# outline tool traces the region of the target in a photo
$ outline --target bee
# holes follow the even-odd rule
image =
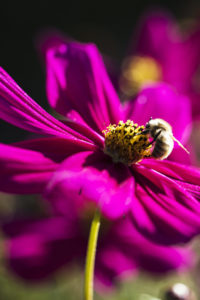
[[[188,150],[173,136],[172,128],[170,124],[164,120],[159,118],[153,119],[151,118],[146,124],[146,125],[143,132],[140,133],[143,134],[149,134],[152,139],[153,139],[150,143],[149,145],[152,144],[154,145],[152,152],[150,156],[151,157],[162,160],[168,157],[171,153],[173,149],[174,145],[174,141],[177,142],[180,147],[189,154]]]

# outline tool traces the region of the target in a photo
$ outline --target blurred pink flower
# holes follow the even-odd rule
[[[138,30],[133,39],[129,54],[132,57],[131,62],[133,68],[137,66],[139,72],[139,69],[145,73],[143,78],[138,77],[139,83],[143,85],[148,83],[148,80],[155,82],[162,81],[167,83],[176,88],[177,91],[182,93],[190,98],[192,106],[193,119],[200,118],[200,98],[199,79],[200,57],[200,23],[196,24],[186,31],[181,30],[173,17],[165,11],[151,11],[153,12],[146,13],[141,20]],[[135,56],[138,60],[132,60]],[[146,62],[146,68],[144,64],[142,64]],[[138,75],[134,73],[133,76]]]
[[[139,163],[129,166],[118,163],[113,163],[112,159],[103,152],[104,146],[104,136],[102,132],[110,124],[117,124],[119,120],[133,119],[142,122],[146,122],[152,114],[149,109],[153,102],[158,109],[156,116],[165,119],[170,122],[174,129],[175,136],[181,140],[184,132],[190,121],[188,113],[188,99],[178,94],[165,84],[161,84],[144,89],[138,96],[138,101],[133,105],[129,104],[126,110],[122,109],[119,99],[109,79],[100,55],[96,47],[91,44],[81,44],[73,42],[66,43],[61,40],[56,43],[43,47],[47,70],[47,95],[51,107],[64,116],[63,120],[59,121],[47,113],[23,91],[3,69],[0,70],[0,117],[9,123],[24,129],[45,136],[42,138],[19,142],[11,145],[0,144],[0,191],[23,194],[42,193],[51,205],[53,214],[60,218],[58,222],[63,222],[62,215],[66,222],[74,222],[74,216],[82,216],[87,213],[91,205],[99,207],[104,217],[114,222],[110,232],[117,235],[115,243],[120,242],[124,239],[142,252],[143,245],[152,244],[146,238],[150,239],[154,242],[168,245],[186,242],[200,232],[200,173],[198,169],[181,165],[174,162],[145,159]],[[28,233],[13,239],[10,246],[11,256],[29,256],[29,251],[38,251],[49,238],[54,241],[54,236],[48,237],[40,231],[37,221],[35,230],[41,234],[33,235],[36,241],[35,245]],[[166,265],[178,267],[181,263],[181,254],[172,249],[153,245],[153,249],[163,249],[163,253],[168,253]],[[122,269],[130,268],[129,259],[133,266],[137,258],[140,266],[139,252],[132,250],[123,258],[118,271],[120,275]],[[33,247],[12,247],[13,243],[23,242],[27,239]],[[57,232],[66,243],[68,236],[58,228]],[[155,254],[159,260],[161,252],[148,249],[149,255]],[[179,258],[176,266],[170,251],[177,253]],[[109,238],[111,250],[115,246],[113,241]],[[69,237],[75,234],[69,227]],[[121,228],[128,228],[123,236]],[[17,226],[13,226],[14,232],[18,233]],[[116,252],[116,257],[120,257],[121,253]],[[55,240],[59,242],[58,238],[55,232]],[[117,264],[109,268],[118,268]],[[183,101],[176,101],[180,96]],[[122,253],[126,252],[124,247]],[[102,257],[101,266],[104,260]]]

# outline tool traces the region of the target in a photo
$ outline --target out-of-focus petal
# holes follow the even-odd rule
[[[61,218],[53,218],[38,220],[16,221],[3,226],[3,230],[7,237],[5,244],[5,252],[8,259],[9,267],[18,275],[24,279],[34,281],[44,279],[49,276],[58,269],[63,268],[66,264],[70,264],[73,260],[81,255],[81,252],[85,252],[85,244],[79,236],[76,223],[70,223],[66,220]]]
[[[119,99],[109,79],[101,57],[95,45],[91,44],[81,44],[73,42],[65,43],[46,49],[46,63],[47,85],[47,93],[50,105],[60,113],[83,124],[83,122],[99,132],[100,132],[111,123],[115,123],[121,118],[121,114],[119,111]]]
[[[182,268],[186,268],[192,265],[193,260],[191,254],[192,254],[190,249],[173,248],[168,246],[163,246],[153,243],[138,232],[132,222],[130,217],[126,215],[126,218],[122,219],[115,224],[112,228],[109,234],[108,238],[110,238],[112,245],[117,247],[130,259],[134,262],[137,268],[155,273],[161,273],[176,269]],[[120,243],[117,242],[120,240]]]
[[[64,43],[66,43],[72,40],[71,38],[65,35],[61,32],[55,29],[51,29],[53,30],[45,30],[43,31],[37,36],[36,41],[36,47],[38,51],[38,53],[43,61],[44,63],[46,59],[46,52],[50,49],[56,47],[58,47]]]
[[[126,109],[126,113],[127,119],[131,119],[140,124],[140,125],[144,125],[148,122],[150,118],[159,118],[163,119],[168,122],[172,127],[174,136],[182,142],[187,141],[188,136],[190,132],[191,122],[191,108],[190,103],[188,98],[184,96],[179,94],[171,87],[168,84],[162,83],[147,86],[140,92],[136,99],[128,102]]]
[[[167,47],[168,51],[165,57],[162,62],[163,74],[163,80],[169,83],[175,87],[179,91],[187,94],[193,84],[195,72],[197,72],[199,68],[199,64],[200,60],[199,61],[200,43],[200,29],[196,29],[189,37],[182,36],[179,41],[172,40]]]
[[[127,277],[136,275],[138,269],[137,267],[137,263],[134,258],[129,255],[122,250],[119,245],[122,242],[118,240],[118,244],[114,243],[107,243],[101,248],[99,252],[97,252],[96,263],[95,274],[97,281],[97,288],[99,283],[98,280],[102,285],[102,283],[106,286],[111,288],[115,282],[121,278],[125,279]],[[132,252],[130,248],[129,254]],[[110,239],[113,236],[109,235]]]
[[[115,282],[121,279],[125,279],[128,277],[136,275],[138,270],[148,271],[152,274],[164,274],[167,272],[175,270],[185,270],[192,266],[194,262],[194,253],[188,248],[178,248],[160,245],[152,242],[137,231],[131,220],[130,214],[125,216],[112,224],[103,240],[101,240],[98,248],[96,260],[96,277],[108,287],[112,287]]]
[[[68,214],[74,209],[80,212],[88,209],[92,204],[99,208],[105,216],[111,219],[117,218],[125,214],[130,207],[134,191],[134,180],[128,168],[120,164],[113,164],[112,160],[107,156],[100,152],[82,152],[69,157],[59,168],[50,181],[47,187],[45,195],[60,214]]]
[[[50,115],[43,109],[25,93],[7,73],[0,67],[0,118],[14,125],[26,130],[40,134],[74,139],[87,139],[80,134],[65,125]]]
[[[136,55],[152,57],[158,62],[162,69],[162,80],[174,86],[178,91],[186,94],[190,97],[192,104],[192,112],[194,117],[199,119],[200,113],[199,105],[195,105],[200,101],[196,101],[199,97],[198,78],[200,43],[200,30],[199,23],[197,23],[195,28],[188,29],[187,32],[182,33],[178,27],[174,19],[165,11],[146,13],[141,21],[138,31],[138,41],[136,46],[131,48],[131,54],[136,51]],[[135,38],[133,42],[135,43]]]
[[[169,49],[168,48],[171,41],[178,41],[180,37],[179,32],[174,20],[171,15],[164,11],[158,11],[156,12],[149,12],[143,16],[137,32],[138,40],[137,45],[133,48],[132,46],[132,52],[136,48],[136,51],[141,55],[150,56],[161,62],[162,62],[167,55]],[[135,38],[134,43],[135,45]]]
[[[22,149],[17,147],[0,144],[0,190],[5,192],[12,193],[28,194],[41,193],[50,178],[55,170],[58,165],[50,159],[46,157],[41,153],[37,151]]]
[[[188,190],[180,183],[158,172],[141,165],[134,165],[133,168],[136,179],[136,195],[138,200],[133,201],[132,211],[133,217],[133,221],[139,231],[155,241],[167,244],[186,242],[196,235],[200,232],[200,204],[189,190]],[[199,187],[197,193],[199,196]],[[192,182],[192,178],[191,180],[188,182]]]

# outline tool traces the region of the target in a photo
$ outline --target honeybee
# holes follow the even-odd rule
[[[154,145],[153,150],[151,154],[151,157],[162,160],[168,157],[171,153],[173,149],[174,145],[174,141],[177,142],[180,147],[189,154],[188,150],[173,136],[172,128],[170,124],[164,120],[159,118],[155,118],[157,119],[151,119],[147,122],[144,131],[140,134],[148,134],[153,138],[153,142],[149,143]]]

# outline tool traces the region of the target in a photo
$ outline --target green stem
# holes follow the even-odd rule
[[[97,242],[100,224],[100,214],[99,210],[97,210],[94,215],[91,225],[88,243],[87,251],[86,255],[85,274],[84,293],[84,300],[93,300],[93,289],[94,273],[95,259]]]

